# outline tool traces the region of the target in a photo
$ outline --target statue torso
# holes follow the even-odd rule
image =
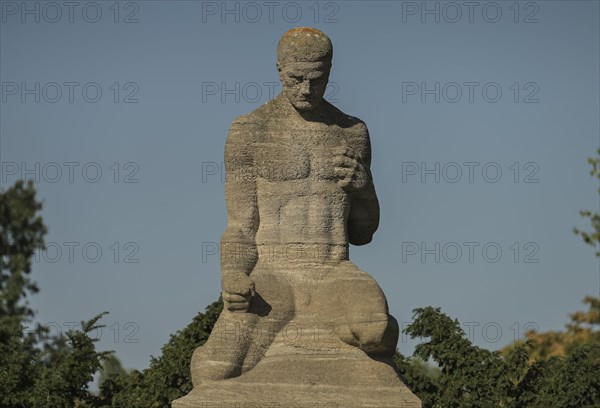
[[[350,205],[349,196],[331,176],[332,172],[326,161],[336,149],[352,145],[352,139],[361,136],[360,122],[335,109],[334,114],[329,113],[328,118],[334,120],[329,123],[321,121],[308,121],[298,115],[285,114],[276,104],[270,107],[263,104],[263,112],[259,109],[248,116],[249,121],[254,114],[258,125],[254,131],[259,133],[250,147],[256,181],[257,201],[260,221],[256,237],[257,245],[305,244],[309,245],[318,244],[341,246],[348,246],[347,221]]]

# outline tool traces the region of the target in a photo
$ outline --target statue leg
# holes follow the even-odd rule
[[[271,265],[267,267],[259,265],[253,270],[251,277],[255,283],[256,294],[252,299],[249,312],[257,317],[257,321],[249,333],[250,339],[242,367],[242,373],[252,369],[262,358],[280,331],[295,316],[294,297],[291,287],[291,283],[280,269]]]
[[[399,328],[396,319],[389,314],[387,301],[383,292],[375,280],[368,274],[349,261],[343,261],[329,272],[320,286],[319,302],[325,306],[322,310],[324,320],[328,321],[339,338],[346,343],[357,347],[369,354],[378,354],[390,356],[395,352],[399,335]]]
[[[252,298],[248,312],[231,312],[224,309],[217,321],[209,338],[203,346],[197,348],[193,354],[191,365],[192,382],[194,386],[207,381],[217,381],[238,376],[254,367],[260,360],[281,328],[293,317],[294,311],[293,302],[294,298],[288,283],[277,274],[268,269],[258,267],[250,274],[255,284],[256,295]]]
[[[207,381],[216,381],[241,375],[241,368],[250,342],[249,333],[256,324],[258,316],[248,313],[231,312],[227,310],[223,310],[213,329],[209,338],[204,345],[197,348],[192,355],[191,370],[192,384],[196,386]]]

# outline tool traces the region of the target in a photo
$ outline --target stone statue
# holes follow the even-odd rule
[[[299,27],[287,31],[279,41],[277,67],[283,87],[282,93],[254,111],[238,118],[232,124],[225,147],[226,187],[228,225],[221,241],[222,296],[225,306],[207,342],[193,353],[191,368],[194,391],[173,403],[173,407],[421,407],[420,402],[398,378],[390,359],[395,350],[399,333],[397,321],[389,315],[386,298],[375,280],[349,261],[349,244],[362,245],[370,243],[379,223],[379,206],[370,170],[371,150],[367,127],[361,120],[345,114],[324,99],[332,58],[332,43],[324,33],[313,28]]]

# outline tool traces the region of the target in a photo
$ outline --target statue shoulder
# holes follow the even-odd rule
[[[329,105],[334,109],[331,116],[337,119],[333,122],[341,128],[341,134],[344,139],[346,144],[353,150],[358,157],[361,157],[364,162],[370,165],[371,157],[371,145],[368,128],[365,122],[358,118],[350,115],[348,115],[332,105]]]
[[[365,122],[358,118],[347,114],[340,110],[340,109],[329,103],[328,104],[329,116],[335,119],[334,122],[337,126],[350,131],[358,135],[361,134],[368,138],[368,130]]]
[[[264,136],[264,131],[273,115],[273,107],[271,101],[269,101],[256,109],[248,113],[235,118],[231,125],[227,143],[236,143],[238,142],[248,144],[259,141],[260,138]]]

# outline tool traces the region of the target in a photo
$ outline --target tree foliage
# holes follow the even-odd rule
[[[577,311],[569,315],[572,321],[565,326],[565,331],[551,331],[539,333],[532,331],[528,331],[525,335],[531,342],[531,346],[529,356],[531,362],[548,359],[555,356],[560,357],[564,357],[568,356],[573,348],[582,345],[599,341],[600,331],[600,298],[590,296],[586,296],[582,302],[588,306],[588,311]],[[517,341],[501,350],[505,353],[523,342]]]
[[[414,310],[414,320],[404,331],[413,338],[427,339],[416,347],[413,357],[407,358],[397,354],[395,360],[402,378],[413,391],[422,399],[424,408],[444,407],[469,408],[506,407],[520,408],[531,407],[557,408],[576,407],[600,407],[600,346],[597,329],[592,329],[591,335],[571,344],[564,357],[553,356],[548,359],[533,360],[531,356],[538,346],[537,340],[533,338],[517,343],[503,351],[490,351],[471,344],[457,321],[450,318],[435,308],[428,307]],[[420,365],[413,363],[415,359],[422,361],[434,361],[440,369],[438,376],[425,375]]]
[[[590,232],[583,231],[577,228],[574,228],[574,232],[582,238],[584,242],[596,248],[596,256],[600,257],[600,213],[589,210],[581,210],[580,213],[581,216],[589,219],[592,226],[592,231]],[[591,176],[596,178],[600,181],[600,147],[597,150],[597,157],[588,158],[588,162],[592,167],[590,171]],[[600,193],[600,186],[597,191]]]
[[[101,314],[86,322],[81,322],[81,330],[68,331],[65,336],[48,336],[49,329],[41,326],[29,330],[28,325],[34,316],[34,311],[28,306],[27,297],[39,290],[30,277],[32,257],[36,250],[43,248],[46,228],[39,213],[43,205],[36,199],[33,183],[18,181],[14,186],[0,193],[0,406],[4,408],[34,408],[87,406],[94,403],[95,397],[88,392],[88,385],[108,353],[96,351],[94,343],[98,340],[91,337],[90,333],[96,330]]]
[[[44,246],[44,236],[47,231],[42,218],[38,213],[42,208],[42,204],[36,200],[34,187],[32,181],[26,185],[20,180],[11,188],[4,192],[0,192],[0,313],[0,318],[8,319],[13,323],[24,321],[33,316],[33,311],[27,306],[26,295],[38,292],[38,287],[29,277],[31,270],[31,259],[35,251]]]
[[[414,322],[404,332],[414,338],[424,338],[429,339],[416,347],[413,357],[407,358],[397,353],[395,361],[401,376],[410,388],[422,399],[424,408],[445,407],[506,407],[583,408],[600,407],[600,298],[588,296],[583,300],[590,310],[576,312],[570,315],[571,321],[564,330],[541,333],[530,331],[526,333],[526,340],[516,342],[499,351],[492,352],[471,344],[457,321],[450,318],[437,309],[429,307],[414,310]],[[600,243],[600,216],[598,212],[581,211],[581,215],[590,219],[593,231],[587,233],[575,228],[575,233],[581,236],[584,242],[597,248]],[[426,375],[422,362],[433,360],[440,369],[438,376]],[[588,159],[592,167],[590,174],[600,180],[600,148],[597,157]],[[600,250],[595,254],[600,257]]]
[[[187,327],[171,336],[169,342],[162,347],[162,354],[159,358],[151,357],[150,367],[142,371],[134,370],[127,374],[108,378],[101,384],[100,407],[131,408],[169,408],[171,401],[185,395],[192,390],[192,386],[190,374],[190,365],[192,354],[196,348],[202,345],[208,338],[217,319],[222,311],[223,305],[220,299],[207,307],[204,313],[198,313]]]

